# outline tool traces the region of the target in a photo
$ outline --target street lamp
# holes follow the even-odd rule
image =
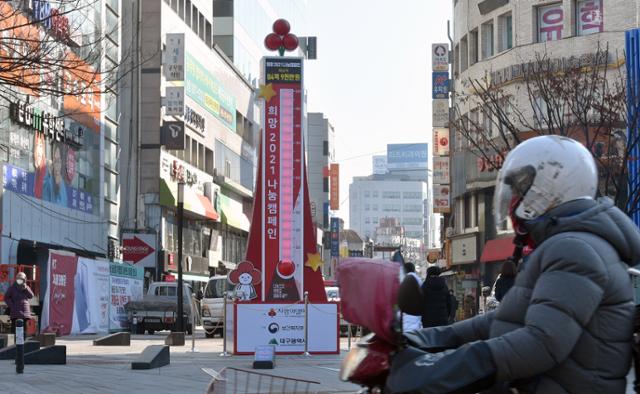
[[[178,268],[177,299],[178,303],[177,308],[177,317],[178,321],[177,328],[177,332],[184,332],[183,311],[183,272],[182,268],[183,254],[183,224],[184,202],[184,192],[185,184],[179,181],[178,186],[177,216],[178,224]]]

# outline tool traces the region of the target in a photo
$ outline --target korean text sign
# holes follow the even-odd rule
[[[304,150],[302,138],[302,126],[303,62],[301,58],[277,58],[265,57],[263,61],[264,84],[271,87],[273,94],[265,98],[263,119],[265,120],[262,144],[262,163],[263,241],[262,259],[263,263],[263,300],[267,302],[272,301],[299,301],[303,294],[304,242]]]

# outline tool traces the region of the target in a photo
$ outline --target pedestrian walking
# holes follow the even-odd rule
[[[397,354],[387,383],[392,391],[432,393],[453,392],[480,392],[486,389],[514,389],[522,393],[625,393],[627,385],[626,380],[631,364],[635,307],[632,286],[627,270],[640,262],[640,230],[609,198],[595,199],[598,192],[598,171],[591,152],[575,140],[554,135],[531,138],[523,142],[508,154],[498,175],[493,206],[497,226],[503,226],[506,220],[512,220],[517,239],[513,260],[519,262],[525,244],[534,249],[496,310],[446,327],[422,330],[405,334],[409,345],[426,351],[448,349],[446,354],[421,354],[412,349]],[[401,383],[408,374],[414,378],[409,385]]]
[[[29,300],[35,296],[33,292],[26,282],[27,277],[25,273],[21,272],[16,275],[15,282],[9,287],[4,296],[5,301],[10,311],[11,328],[13,335],[16,331],[16,321],[21,318],[24,322],[23,327],[25,327],[23,333],[26,338],[26,330],[27,322],[31,317],[31,310]]]
[[[512,260],[508,260],[503,263],[500,274],[496,281],[495,286],[495,297],[499,303],[501,302],[504,296],[513,285],[515,281],[516,273],[516,268],[515,264]]]
[[[403,331],[405,332],[417,330],[422,328],[422,317],[408,314],[403,312],[402,318],[403,322]],[[419,286],[421,286],[423,281],[415,271],[415,265],[409,262],[404,264],[405,274],[414,278]]]
[[[427,277],[421,287],[423,294],[423,308],[422,323],[423,327],[434,327],[448,324],[451,312],[451,300],[448,288],[444,279],[439,276],[441,272],[438,267],[434,266],[427,269]]]
[[[449,324],[451,324],[455,322],[457,312],[459,304],[457,298],[454,293],[453,289],[450,289],[449,291],[451,302],[451,308],[449,318]]]

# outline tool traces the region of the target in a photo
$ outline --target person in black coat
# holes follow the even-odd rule
[[[502,265],[500,275],[496,281],[495,286],[495,297],[500,303],[507,292],[513,285],[515,281],[516,271],[516,267],[513,261],[509,260]]]
[[[448,325],[451,312],[451,299],[448,288],[444,279],[440,277],[440,269],[437,267],[430,267],[427,271],[427,276],[422,286],[424,309],[422,317],[422,321],[423,327],[431,327]]]

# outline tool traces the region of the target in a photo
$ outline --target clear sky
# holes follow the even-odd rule
[[[405,143],[428,142],[431,150],[431,43],[447,42],[447,20],[451,19],[452,1],[445,0],[308,0],[307,33],[318,36],[318,59],[306,62],[305,78],[308,91],[308,112],[323,112],[336,129],[336,159],[341,167],[341,209],[338,215],[348,223],[348,189],[353,177],[372,174],[372,155],[386,153],[386,143]]]

